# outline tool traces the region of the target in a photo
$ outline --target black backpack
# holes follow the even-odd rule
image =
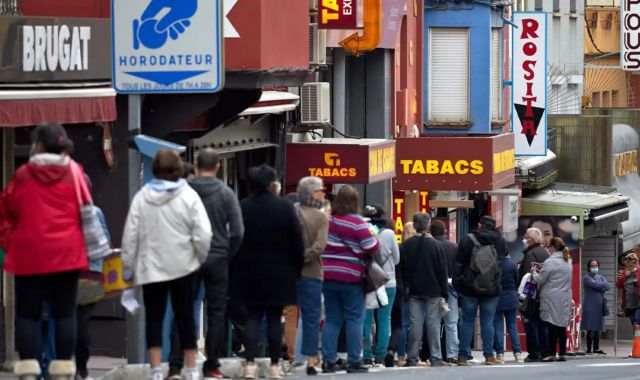
[[[468,234],[474,245],[470,260],[469,268],[470,272],[470,284],[474,292],[478,296],[495,296],[499,291],[500,278],[501,276],[499,265],[497,252],[493,244],[485,245],[481,244],[473,234]]]

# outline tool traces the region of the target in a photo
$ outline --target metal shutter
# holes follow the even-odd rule
[[[469,96],[469,32],[467,28],[429,28],[429,96],[428,100],[429,108],[429,122],[468,122]]]
[[[503,65],[501,60],[502,54],[501,55],[502,38],[501,29],[497,28],[493,28],[491,32],[491,111],[491,116],[492,120],[502,120],[503,106],[502,101],[502,71]]]
[[[586,274],[586,264],[590,259],[598,260],[600,264],[600,274],[604,276],[611,286],[611,290],[605,294],[608,301],[610,312],[609,316],[605,320],[605,325],[607,329],[614,329],[614,318],[616,315],[616,308],[617,302],[614,297],[615,291],[615,284],[617,272],[617,260],[615,253],[616,237],[597,237],[586,240],[582,248],[582,257],[580,265],[583,275]],[[583,289],[580,295],[584,295]],[[580,282],[582,287],[582,278]]]

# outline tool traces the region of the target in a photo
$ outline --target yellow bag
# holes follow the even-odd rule
[[[103,266],[104,284],[105,297],[114,296],[131,287],[133,285],[123,279],[123,269],[121,251],[120,249],[114,249],[110,255],[104,258]]]

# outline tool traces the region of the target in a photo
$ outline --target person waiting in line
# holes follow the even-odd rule
[[[616,283],[616,287],[623,290],[622,307],[626,315],[630,320],[632,327],[637,324],[640,324],[640,285],[639,281],[640,277],[640,267],[638,261],[638,254],[631,252],[625,258],[625,268],[618,273],[618,279]]]
[[[532,275],[533,279],[537,285],[540,302],[540,318],[546,325],[549,337],[549,343],[546,349],[545,357],[541,360],[545,362],[556,361],[566,361],[566,348],[567,342],[566,327],[570,324],[572,301],[572,265],[569,250],[564,244],[562,239],[555,237],[551,239],[548,249],[551,256],[542,264],[540,272]],[[556,347],[558,347],[558,357],[556,360]]]
[[[604,355],[607,353],[600,349],[599,341],[601,332],[605,330],[605,316],[608,315],[608,306],[606,302],[606,294],[611,288],[605,277],[599,274],[599,262],[596,260],[589,260],[587,264],[587,269],[588,273],[583,276],[583,285],[584,295],[582,307],[582,314],[580,322],[581,328],[586,332],[587,344],[586,355],[594,353]]]
[[[147,345],[150,359],[152,380],[164,380],[161,364],[162,350],[162,331],[169,293],[173,304],[182,351],[187,368],[186,380],[200,380],[200,375],[196,367],[197,344],[193,303],[196,297],[195,284],[201,264],[207,259],[212,237],[211,225],[205,208],[199,196],[182,177],[182,165],[179,154],[170,150],[158,150],[152,162],[153,180],[144,186],[133,198],[125,224],[122,248],[123,272],[124,278],[143,288]]]
[[[502,290],[496,310],[496,314],[494,320],[494,348],[496,352],[496,358],[500,363],[504,363],[504,354],[505,350],[504,345],[505,333],[504,328],[505,322],[510,339],[514,357],[516,363],[524,363],[521,350],[519,335],[517,327],[517,315],[519,303],[517,289],[520,282],[516,264],[511,260],[510,256],[506,256],[500,261],[501,277],[501,286]]]

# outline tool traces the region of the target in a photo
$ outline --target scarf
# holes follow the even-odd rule
[[[324,202],[316,199],[312,197],[308,197],[308,198],[301,200],[300,199],[300,204],[303,206],[314,208],[319,210],[323,208],[324,206]]]

